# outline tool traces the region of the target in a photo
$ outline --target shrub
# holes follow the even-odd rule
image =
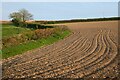
[[[59,35],[60,33],[58,32],[62,31],[67,30],[67,27],[63,25],[64,26],[57,26],[54,28],[39,29],[33,30],[35,31],[26,32],[22,34],[18,34],[18,36],[17,36],[6,38],[5,37],[2,41],[3,44],[3,48],[9,46],[11,46],[26,42],[30,41],[31,40],[35,40],[48,37],[48,36],[53,35],[53,37],[59,37]]]
[[[12,21],[14,25],[18,27],[20,22],[20,21],[16,19],[13,19]]]

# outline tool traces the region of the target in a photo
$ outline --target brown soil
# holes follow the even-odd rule
[[[38,49],[24,53],[24,54],[13,57],[3,60],[2,65],[3,63],[3,79],[8,78],[34,78],[85,78],[87,79],[92,77],[93,78],[113,78],[118,77],[118,61],[117,57],[118,53],[117,51],[118,41],[118,22],[116,21],[102,21],[100,22],[83,22],[71,23],[61,24],[63,25],[67,25],[69,29],[71,29],[73,32],[70,36],[60,41],[48,46]]]

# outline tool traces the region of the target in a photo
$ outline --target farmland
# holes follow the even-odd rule
[[[47,46],[33,50],[34,51],[29,51],[21,55],[19,55],[6,59],[2,61],[3,67],[2,71],[3,69],[2,75],[3,73],[3,79],[7,79],[10,78],[14,79],[21,78],[25,79],[36,78],[87,78],[113,78],[118,77],[118,49],[118,21],[100,21],[96,22],[88,22],[82,23],[84,22],[71,23],[67,23],[61,24],[67,26],[72,32],[72,34],[68,37],[64,38],[64,39]],[[60,24],[55,24],[58,25],[62,25]]]

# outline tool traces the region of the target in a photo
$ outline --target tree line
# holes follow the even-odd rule
[[[36,23],[49,24],[54,24],[61,23],[65,23],[78,22],[86,22],[99,21],[103,21],[116,20],[120,20],[120,17],[112,17],[110,18],[101,18],[87,19],[77,19],[67,20],[53,21],[35,21]]]

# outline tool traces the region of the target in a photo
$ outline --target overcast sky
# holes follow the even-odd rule
[[[118,3],[116,2],[43,2],[45,3],[41,2],[6,2],[2,3],[2,19],[5,20],[9,20],[9,17],[8,17],[10,13],[17,11],[23,8],[27,9],[28,11],[34,15],[34,19],[37,20],[55,20],[68,19],[72,19],[89,18],[95,18],[110,17],[114,17],[118,16]]]

